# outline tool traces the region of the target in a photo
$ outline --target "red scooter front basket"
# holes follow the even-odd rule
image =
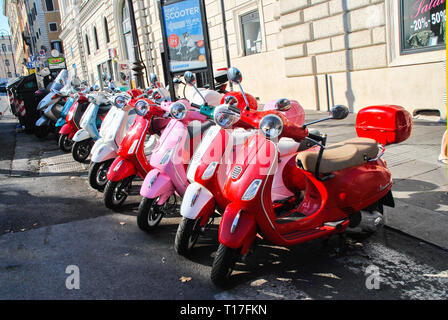
[[[385,145],[403,142],[409,138],[412,132],[413,125],[413,121],[410,113],[400,106],[392,105],[384,105],[382,106],[372,106],[364,108],[358,112],[356,123],[356,129],[358,137],[370,138],[375,140],[379,143]]]

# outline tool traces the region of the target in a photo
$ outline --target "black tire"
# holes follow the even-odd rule
[[[158,226],[162,219],[164,215],[162,208],[155,202],[159,199],[153,199],[143,198],[139,205],[137,217],[137,224],[140,229],[144,231],[149,232],[153,230]]]
[[[216,286],[224,288],[229,285],[229,279],[239,254],[239,250],[230,248],[220,244],[213,262],[211,273],[211,280]]]
[[[132,183],[133,177],[129,177],[122,180],[116,182],[108,181],[104,190],[103,198],[105,206],[110,209],[115,210],[119,210],[127,198]]]
[[[72,150],[73,159],[78,162],[83,163],[86,161],[90,154],[90,152],[92,148],[91,140],[89,138],[88,140],[84,140],[79,142],[75,142],[73,145]]]
[[[35,135],[40,139],[44,139],[48,136],[49,132],[49,127],[47,126],[36,126],[34,130]]]
[[[108,182],[107,178],[107,174],[108,170],[113,162],[113,160],[110,160],[99,163],[91,163],[90,165],[88,177],[89,184],[92,188],[101,192],[103,192]]]
[[[184,256],[188,256],[191,252],[198,239],[200,235],[197,229],[201,219],[191,219],[183,217],[178,227],[175,239],[174,246],[175,249],[178,254]]]
[[[67,135],[60,135],[58,142],[58,145],[59,147],[62,151],[67,153],[71,151],[73,146],[73,141],[67,137],[69,136]]]

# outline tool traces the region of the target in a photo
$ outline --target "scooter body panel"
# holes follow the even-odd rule
[[[135,175],[138,173],[132,161],[129,160],[125,158],[118,156],[114,161],[110,167],[107,174],[107,179],[110,181],[117,182],[127,178]]]
[[[71,139],[72,140],[77,130],[77,128],[75,128],[71,122],[64,124],[64,126],[60,129],[59,133],[62,135],[67,135],[69,139]]]
[[[98,119],[97,120],[98,115],[99,105],[93,103],[89,105],[89,106],[85,112],[81,120],[80,124],[82,129],[84,129],[89,135],[91,139],[98,140],[100,137],[97,123]]]
[[[94,145],[91,152],[91,162],[98,163],[104,162],[108,160],[114,159],[116,158],[118,154],[117,155],[118,147],[114,148],[112,144],[108,142],[103,139],[99,139]]]
[[[158,205],[161,205],[167,201],[171,195],[173,195],[175,191],[175,187],[172,182],[171,178],[166,174],[158,169],[153,169],[148,173],[140,190],[140,195],[145,198],[152,199],[159,197]]]
[[[79,129],[74,135],[72,140],[75,142],[79,142],[90,139],[91,137],[91,136],[88,131],[84,129]]]
[[[209,217],[214,213],[216,205],[215,199],[212,193],[199,183],[193,182],[187,188],[183,198],[180,210],[181,215],[186,218],[193,219],[197,219],[201,217],[205,217],[205,222],[207,222]]]
[[[239,205],[235,203],[230,203],[225,210],[219,228],[219,242],[227,247],[235,249],[241,249],[241,254],[243,255],[247,253],[257,233],[257,225],[255,217],[251,212],[247,212],[241,209]]]
[[[70,97],[66,102],[62,111],[61,115],[56,124],[56,128],[61,127],[66,123],[66,118],[71,108],[75,102],[76,100],[72,97]]]

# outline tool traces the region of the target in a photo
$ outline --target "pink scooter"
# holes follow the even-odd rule
[[[188,186],[186,170],[194,151],[201,141],[203,133],[214,124],[205,116],[201,114],[199,110],[192,109],[189,100],[180,100],[176,102],[162,102],[161,106],[173,118],[163,132],[158,144],[151,155],[150,164],[153,169],[147,175],[139,193],[143,198],[138,208],[137,223],[139,228],[145,231],[150,231],[158,225],[165,214],[172,213],[177,202],[176,196],[183,196]],[[212,105],[218,103],[223,95],[211,90],[203,90],[200,95],[206,103]],[[152,75],[153,84],[157,86],[156,76]],[[192,105],[204,103],[201,101],[192,101]]]

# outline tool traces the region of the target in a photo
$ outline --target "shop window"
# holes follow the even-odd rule
[[[258,53],[261,53],[262,49],[262,34],[261,30],[260,19],[258,11],[255,11],[241,16],[241,24],[242,30],[243,44],[245,51],[245,56],[250,55]]]
[[[446,5],[445,1],[438,0],[434,1],[418,1],[400,0],[401,50],[401,54],[406,54],[434,50],[445,49],[446,37]]]

